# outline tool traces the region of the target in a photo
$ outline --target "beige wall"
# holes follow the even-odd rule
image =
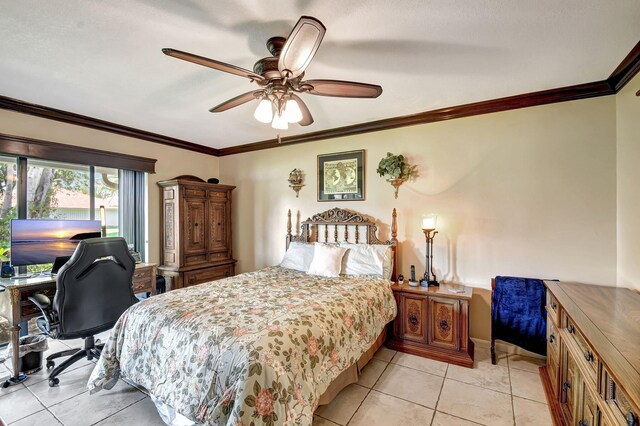
[[[640,290],[640,98],[634,95],[640,88],[640,73],[624,87],[616,96],[617,120],[617,164],[618,218],[617,238],[618,264],[618,286],[634,288]]]
[[[438,277],[477,287],[477,295],[472,304],[472,336],[489,339],[490,279],[498,274],[550,278],[608,285],[616,285],[616,140],[615,97],[610,96],[505,112],[298,145],[225,157],[220,162],[221,177],[225,183],[237,185],[234,195],[234,256],[239,260],[238,269],[243,272],[278,263],[283,255],[287,208],[301,213],[302,219],[335,206],[355,210],[372,216],[382,224],[382,236],[388,239],[392,208],[398,208],[400,250],[399,271],[407,276],[412,263],[420,274],[424,271],[424,236],[419,226],[422,213],[438,213],[438,232],[434,244],[434,262]],[[366,152],[366,201],[317,203],[316,198],[316,155],[365,148]],[[375,173],[378,162],[388,151],[405,154],[419,168],[420,178],[401,187],[398,200],[394,199],[392,187]],[[287,183],[288,174],[295,167],[306,172],[306,184],[297,200]]]
[[[0,110],[0,133],[15,135],[116,152],[147,157],[157,159],[156,168],[156,173],[149,175],[149,189],[148,193],[149,213],[148,223],[149,233],[149,260],[156,263],[159,258],[159,191],[156,185],[158,181],[171,178],[184,174],[190,174],[205,178],[218,176],[219,170],[219,159],[215,157],[146,141],[68,124],[4,110]]]

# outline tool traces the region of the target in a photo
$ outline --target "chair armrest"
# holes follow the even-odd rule
[[[46,314],[49,309],[51,303],[49,298],[43,294],[37,293],[36,293],[29,297],[28,296],[28,300],[29,300],[33,303],[42,311]]]
[[[28,300],[35,304],[39,308],[43,315],[46,322],[46,330],[42,331],[54,338],[57,338],[57,328],[58,324],[57,317],[51,306],[51,302],[49,298],[43,294],[39,293],[36,293],[29,297],[28,296]]]

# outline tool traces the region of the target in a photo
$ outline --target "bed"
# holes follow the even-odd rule
[[[89,389],[93,392],[111,388],[120,377],[147,390],[166,423],[191,422],[210,425],[265,424],[311,424],[317,406],[328,402],[345,386],[357,380],[358,373],[384,341],[387,325],[396,316],[396,304],[387,278],[369,276],[321,277],[277,266],[155,296],[135,305],[125,312],[114,327],[88,383]],[[394,209],[390,240],[378,241],[376,224],[358,213],[336,208],[312,217],[302,223],[298,234],[292,236],[290,211],[287,229],[287,246],[293,242],[336,242],[340,240],[361,242],[390,245],[396,258],[396,214]]]

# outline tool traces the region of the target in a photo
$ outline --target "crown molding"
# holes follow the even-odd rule
[[[624,87],[640,70],[640,41],[639,41],[608,78],[608,81],[616,93]]]
[[[281,138],[281,140],[271,139],[218,149],[106,121],[74,113],[0,96],[0,108],[109,132],[162,144],[218,157],[284,146],[289,144],[302,143],[360,134],[409,126],[535,106],[616,94],[640,71],[640,42],[638,42],[607,79],[599,81],[473,103],[390,118]]]
[[[66,111],[40,105],[34,104],[0,95],[0,109],[8,110],[72,124],[144,140],[183,149],[185,149],[209,155],[218,156],[218,149],[209,147],[186,141],[138,129]]]
[[[253,143],[219,149],[219,155],[224,156],[278,147],[287,145],[348,136],[409,126],[504,111],[542,105],[614,94],[615,92],[606,80],[542,91],[445,108],[369,122],[281,138],[281,143],[276,138]]]

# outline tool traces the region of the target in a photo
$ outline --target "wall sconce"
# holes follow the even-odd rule
[[[107,236],[106,215],[105,208],[104,204],[99,207],[100,211],[101,232],[101,237],[103,237],[103,238]]]
[[[423,215],[421,226],[426,238],[426,259],[425,272],[421,284],[423,286],[440,286],[433,271],[433,237],[439,232],[436,231],[437,215],[433,214]]]
[[[291,188],[296,192],[296,198],[298,198],[300,189],[305,185],[303,184],[304,176],[303,172],[299,169],[294,169],[290,172],[288,180],[290,189]]]

